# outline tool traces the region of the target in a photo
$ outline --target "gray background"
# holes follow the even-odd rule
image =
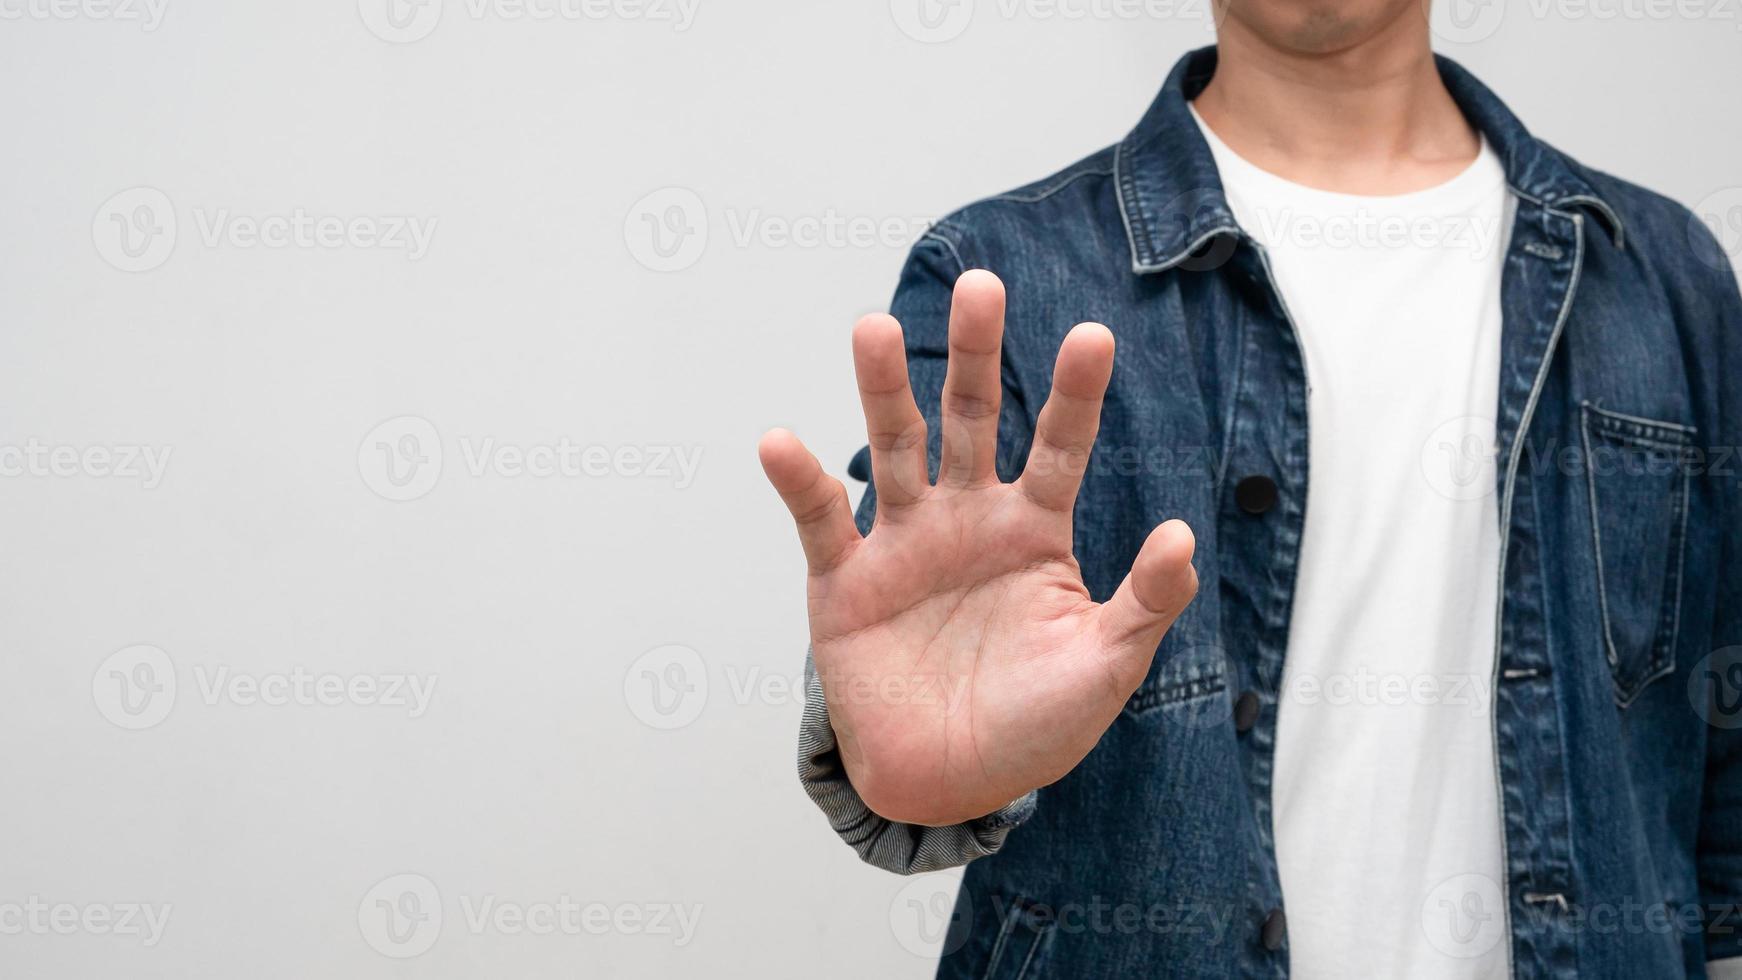
[[[846,337],[855,316],[883,306],[919,223],[978,197],[1042,176],[1124,135],[1180,53],[1213,37],[1203,4],[1091,2],[964,1],[932,32],[914,27],[915,0],[797,3],[692,1],[690,21],[659,20],[673,5],[571,3],[570,16],[534,19],[513,3],[452,0],[389,21],[383,0],[253,4],[193,0],[0,0],[0,578],[0,972],[10,977],[929,976],[949,875],[908,882],[860,866],[810,807],[792,775],[804,638],[801,553],[752,449],[765,427],[791,425],[837,470],[862,441]],[[1534,130],[1573,154],[1720,217],[1741,217],[1742,7],[1713,0],[1666,11],[1632,0],[1566,6],[1536,1],[1474,8],[1436,42],[1495,86]],[[264,704],[249,692],[299,673],[335,684],[434,684],[423,711],[367,690]],[[487,447],[561,447],[576,447],[572,470],[538,477],[470,458]],[[297,212],[350,225],[280,247],[249,246],[248,229]],[[434,231],[419,254],[371,240],[363,221],[407,217]],[[515,928],[512,914],[566,901],[594,910],[542,934]],[[169,909],[155,938],[102,924],[134,904]],[[156,480],[120,459],[147,450],[168,461]],[[803,235],[836,220],[838,239]]]

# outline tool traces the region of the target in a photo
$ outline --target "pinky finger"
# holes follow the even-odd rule
[[[845,488],[840,481],[826,474],[815,457],[794,434],[784,429],[775,429],[764,435],[758,447],[759,456],[766,475],[787,506],[796,523],[802,546],[812,572],[821,572],[839,563],[861,538],[855,524]]]

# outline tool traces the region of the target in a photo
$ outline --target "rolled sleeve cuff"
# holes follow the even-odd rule
[[[808,796],[826,815],[836,833],[868,864],[899,874],[916,874],[954,867],[997,852],[1011,831],[1033,815],[1038,794],[1031,792],[985,817],[946,827],[931,827],[897,823],[883,818],[871,811],[850,783],[839,754],[821,684],[812,657],[806,656],[806,700],[799,740],[798,766],[800,779]]]

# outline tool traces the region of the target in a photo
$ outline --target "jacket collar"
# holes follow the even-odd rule
[[[1158,96],[1134,130],[1116,149],[1115,176],[1134,268],[1138,274],[1162,271],[1176,265],[1210,239],[1225,234],[1244,236],[1229,208],[1212,155],[1190,114],[1188,102],[1201,92],[1214,73],[1218,53],[1213,46],[1189,52],[1175,65]],[[1442,79],[1463,113],[1499,153],[1512,191],[1531,202],[1553,209],[1581,208],[1594,212],[1619,245],[1623,228],[1617,213],[1566,157],[1533,137],[1497,96],[1462,67],[1442,56],[1435,56]]]

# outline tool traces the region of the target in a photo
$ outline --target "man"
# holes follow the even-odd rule
[[[1187,55],[1129,138],[1038,184],[976,204],[942,221],[912,250],[891,313],[862,320],[852,335],[872,480],[856,524],[844,490],[788,432],[772,431],[759,447],[766,473],[795,516],[806,555],[813,662],[800,757],[806,789],[865,860],[904,874],[968,864],[939,977],[1697,977],[1742,953],[1742,720],[1707,695],[1742,658],[1742,522],[1729,454],[1742,423],[1742,299],[1714,241],[1683,207],[1579,164],[1534,138],[1480,82],[1432,53],[1421,0],[1229,0],[1216,48]]]

